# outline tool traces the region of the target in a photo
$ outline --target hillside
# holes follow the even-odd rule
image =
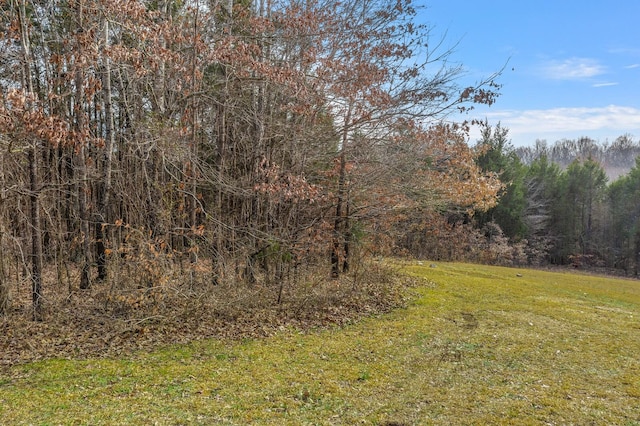
[[[264,339],[208,340],[120,358],[75,360],[50,360],[11,367],[0,375],[0,424],[216,424],[227,425],[266,424],[313,425],[534,424],[640,424],[640,362],[637,351],[640,346],[640,282],[576,274],[458,264],[406,265],[401,268],[428,281],[411,291],[415,293],[409,306],[341,327],[304,332],[284,327],[277,335]]]

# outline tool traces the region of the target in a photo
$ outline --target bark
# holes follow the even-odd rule
[[[109,57],[105,57],[104,61],[103,88],[105,123],[105,145],[102,160],[102,166],[103,170],[102,181],[99,187],[97,197],[97,215],[95,223],[96,231],[96,258],[97,264],[98,280],[105,280],[107,277],[107,265],[105,224],[109,223],[108,209],[110,202],[112,186],[113,148],[115,143],[111,80],[111,65]],[[109,21],[105,18],[104,27],[104,38],[105,48],[109,47]]]
[[[638,277],[640,274],[640,226],[637,225],[638,227],[634,235],[633,241],[634,251],[634,276]]]
[[[193,95],[191,109],[192,109],[191,145],[191,176],[190,188],[191,192],[190,197],[190,225],[193,232],[197,227],[197,209],[198,205],[197,198],[197,189],[198,175],[196,165],[198,161],[198,106],[196,100],[196,96]],[[193,27],[193,48],[191,77],[192,81],[192,85],[191,89],[194,94],[198,91],[197,62],[197,53],[198,55],[196,40],[197,40],[199,12],[196,6]],[[191,263],[197,263],[197,257],[196,244],[197,236],[194,232],[191,239],[191,244],[190,259]]]
[[[42,232],[40,216],[40,205],[39,200],[40,186],[37,163],[39,150],[37,141],[32,140],[28,149],[29,178],[30,186],[30,202],[31,240],[31,270],[33,321],[42,321],[42,273],[43,265]],[[23,59],[23,86],[28,94],[33,94],[33,84],[32,77],[33,61],[31,55],[31,51],[26,9],[26,0],[22,0],[19,5],[19,12],[21,39]]]
[[[346,160],[343,146],[341,153],[340,160],[336,209],[333,233],[333,248],[331,254],[331,277],[337,279],[340,275],[341,270],[340,265],[341,258],[343,258],[344,252],[343,251],[344,247],[342,239],[343,217],[343,205],[346,193],[345,188]]]
[[[222,99],[217,109],[218,129],[217,151],[216,186],[216,207],[217,219],[214,228],[215,235],[214,239],[213,256],[213,275],[212,282],[215,286],[220,283],[223,277],[223,226],[224,221],[223,212],[223,193],[222,176],[224,172],[225,164],[225,151],[227,130],[226,123],[226,105],[227,91],[225,87]]]
[[[87,153],[86,140],[75,141],[80,145],[77,147],[76,164],[77,169],[79,172],[79,181],[77,189],[79,214],[80,218],[80,236],[82,243],[82,263],[80,281],[80,289],[89,289],[91,286],[91,270],[90,231],[89,220],[88,197],[90,189],[88,180],[87,165],[88,156]],[[79,69],[76,74],[76,87],[74,109],[74,113],[76,117],[76,128],[81,135],[85,125],[85,120],[83,108],[84,103],[83,88],[83,73]]]
[[[5,266],[5,255],[7,252],[3,246],[5,229],[4,227],[5,213],[4,207],[6,195],[5,191],[6,185],[4,169],[4,156],[0,154],[0,315],[4,315],[9,307],[10,298],[9,300],[9,285],[7,273]]]
[[[343,257],[342,270],[343,273],[348,273],[350,268],[350,253],[351,249],[352,235],[350,227],[350,205],[348,195],[347,196],[345,211],[345,217],[343,235],[344,244],[343,253],[344,259]]]
[[[80,289],[89,289],[91,286],[91,272],[90,268],[91,264],[90,239],[89,214],[88,206],[87,202],[89,189],[86,163],[87,159],[85,146],[81,146],[80,151],[77,156],[77,166],[80,173],[80,181],[78,185],[78,204],[80,216],[81,227],[80,229],[83,253],[82,254],[82,263],[80,281]]]
[[[337,279],[341,272],[341,261],[346,264],[348,269],[348,260],[344,249],[348,249],[344,237],[344,226],[343,207],[346,203],[346,197],[347,193],[346,184],[346,152],[349,135],[349,127],[353,105],[351,101],[346,112],[344,126],[342,131],[339,164],[338,186],[337,193],[336,210],[333,233],[333,248],[331,254],[331,277]]]
[[[30,182],[30,216],[32,228],[32,263],[31,277],[32,285],[32,293],[33,321],[42,321],[42,277],[43,263],[42,234],[39,197],[40,188],[37,161],[38,144],[34,142],[28,154]]]

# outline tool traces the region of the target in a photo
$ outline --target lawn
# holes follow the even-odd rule
[[[513,424],[640,425],[640,281],[577,274],[445,263],[434,266],[405,263],[403,271],[427,278],[425,284],[412,290],[415,294],[408,306],[343,327],[303,332],[285,328],[274,337],[239,341],[206,340],[116,359],[63,360],[55,359],[14,366],[0,373],[0,424],[65,425],[69,424],[192,425],[424,425]]]

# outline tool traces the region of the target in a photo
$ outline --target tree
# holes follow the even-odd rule
[[[32,126],[41,126],[45,123],[30,121],[34,118],[45,118],[38,116],[37,98],[35,94],[32,74],[34,66],[31,48],[30,25],[27,9],[26,1],[24,0],[15,5],[18,18],[19,29],[16,35],[21,45],[22,94],[15,90],[8,106],[5,104],[7,122],[4,123],[12,132],[19,143],[25,144],[28,154],[30,192],[31,250],[31,271],[33,314],[33,320],[42,320],[42,271],[43,267],[42,250],[42,232],[40,224],[40,180],[38,166],[38,155],[40,151],[40,142],[37,131]]]
[[[577,160],[570,164],[561,179],[560,199],[556,200],[555,222],[560,237],[557,256],[566,261],[570,255],[577,255],[586,256],[601,255],[595,238],[597,222],[596,209],[604,199],[607,180],[606,175],[600,164],[588,158],[584,163]]]
[[[480,228],[490,222],[495,222],[509,239],[518,240],[526,236],[527,230],[527,225],[524,219],[524,214],[526,207],[526,189],[524,183],[525,170],[508,139],[508,129],[502,127],[499,122],[493,129],[485,120],[481,130],[481,138],[475,147],[480,153],[476,161],[483,171],[496,173],[503,184],[503,188],[499,195],[499,201],[496,206],[485,212],[478,212],[475,216]]]
[[[3,102],[0,108],[0,128],[8,140],[8,155],[27,153],[26,177],[16,179],[17,183],[28,182],[24,188],[14,188],[14,190],[22,190],[29,194],[29,228],[31,235],[31,248],[30,252],[31,264],[30,276],[32,285],[33,320],[43,320],[42,306],[43,294],[42,274],[44,265],[43,252],[43,224],[41,218],[43,187],[41,167],[42,158],[50,149],[68,144],[72,137],[72,133],[68,124],[54,112],[49,101],[46,97],[48,86],[40,80],[42,64],[37,54],[45,50],[40,39],[34,35],[38,15],[42,10],[24,1],[9,4],[1,16],[13,18],[8,28],[7,36],[19,43],[6,45],[8,62],[16,68],[6,75],[6,81],[13,83],[11,89],[3,91]],[[35,40],[41,42],[37,44],[31,43]]]
[[[473,252],[477,250],[478,237],[471,225],[471,218],[474,212],[484,212],[496,206],[499,191],[504,187],[496,173],[482,171],[475,160],[477,152],[469,147],[466,134],[462,129],[441,124],[426,131],[413,128],[407,139],[414,143],[403,143],[396,147],[402,154],[388,155],[387,158],[394,158],[398,162],[391,165],[395,170],[393,186],[388,187],[396,196],[395,218],[384,216],[384,222],[391,225],[397,245],[416,256],[423,256],[427,253],[434,253],[436,257],[453,260],[472,259]]]
[[[5,167],[4,154],[0,154],[0,316],[5,314],[9,307],[10,299],[8,269],[6,265],[9,256],[5,255],[10,251],[7,239],[8,232],[6,228],[8,221],[5,207],[7,195],[7,186],[5,175]],[[0,149],[4,150],[4,140],[0,138]]]
[[[526,205],[523,216],[527,229],[526,237],[528,241],[527,249],[529,261],[534,264],[541,264],[547,260],[552,248],[557,241],[558,236],[554,230],[554,213],[561,213],[554,208],[562,201],[560,190],[560,177],[562,172],[559,166],[548,159],[546,155],[540,155],[527,167],[524,181],[526,200]]]
[[[371,148],[404,137],[394,129],[405,127],[407,123],[435,123],[454,108],[465,110],[472,102],[492,104],[496,95],[495,74],[471,87],[459,87],[456,82],[462,71],[461,67],[449,65],[447,61],[450,52],[431,48],[429,28],[424,25],[415,23],[416,11],[410,1],[392,0],[377,2],[354,0],[336,5],[319,4],[324,10],[332,8],[334,12],[322,27],[325,37],[319,61],[321,65],[316,74],[327,99],[327,105],[333,117],[338,142],[337,165],[337,181],[335,191],[335,215],[333,227],[333,245],[331,253],[332,276],[336,278],[348,263],[351,215],[346,212],[362,211],[360,206],[354,206],[350,186],[356,184],[355,176],[347,179],[348,164],[359,164],[353,148],[362,148],[364,139]]]
[[[611,226],[611,238],[610,243],[613,253],[613,266],[625,269],[626,271],[633,270],[636,276],[640,269],[640,260],[637,255],[640,250],[640,203],[638,202],[640,194],[640,159],[636,159],[636,166],[626,175],[611,183],[608,189],[608,196],[612,215]]]
[[[480,171],[466,142],[466,125],[444,125],[441,120],[452,110],[470,108],[476,103],[493,103],[498,89],[494,74],[467,88],[459,84],[462,68],[447,61],[450,52],[431,36],[429,27],[417,23],[417,13],[409,0],[349,0],[345,2],[272,0],[113,2],[101,0],[39,2],[25,0],[5,2],[0,6],[0,127],[2,154],[0,177],[4,183],[0,195],[0,268],[9,255],[19,263],[24,252],[29,263],[36,320],[41,309],[43,268],[55,268],[60,285],[66,275],[66,291],[89,295],[91,286],[106,286],[106,306],[121,292],[149,294],[160,291],[177,268],[190,282],[279,285],[278,302],[286,294],[283,289],[314,268],[330,266],[333,277],[353,269],[365,244],[390,251],[400,232],[399,222],[418,219],[409,209],[464,212],[493,206],[499,185],[494,174]],[[122,268],[136,270],[137,274],[118,274]],[[65,272],[77,267],[78,276]]]

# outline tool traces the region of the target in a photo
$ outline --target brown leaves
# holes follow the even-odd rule
[[[427,159],[426,163],[415,171],[410,182],[419,193],[427,193],[431,194],[433,205],[446,206],[455,206],[459,208],[484,210],[493,206],[497,201],[497,195],[502,186],[498,176],[492,173],[483,173],[476,163],[475,158],[477,154],[467,143],[464,131],[458,126],[441,124],[425,130],[415,127],[411,128],[411,133],[405,135],[405,144],[412,146],[418,151],[408,150],[417,158]]]
[[[311,203],[319,201],[322,191],[318,185],[309,184],[304,176],[297,176],[290,173],[282,172],[279,166],[275,164],[270,164],[264,159],[262,160],[260,171],[263,182],[254,185],[254,190],[260,193],[267,195],[275,201],[284,202],[301,202],[305,201]]]
[[[357,287],[349,280],[330,282],[320,279],[312,285],[288,288],[282,305],[274,305],[275,289],[261,286],[250,289],[236,286],[194,287],[187,275],[175,279],[170,287],[138,288],[125,288],[127,282],[125,276],[118,293],[108,294],[109,284],[98,284],[90,290],[69,293],[62,283],[47,282],[47,321],[37,324],[30,320],[28,294],[19,295],[10,314],[0,318],[0,368],[30,361],[49,358],[78,358],[120,356],[138,350],[146,350],[173,343],[181,343],[208,338],[238,339],[273,335],[287,328],[306,330],[351,323],[365,316],[388,311],[405,303],[405,289],[414,283],[396,276],[390,271],[377,265],[363,273]],[[47,271],[46,278],[54,278],[55,271]]]
[[[7,93],[5,104],[0,107],[0,130],[24,142],[34,140],[44,141],[54,146],[67,145],[74,141],[74,136],[68,123],[56,116],[48,114],[45,107],[37,98],[35,94],[31,94],[16,90],[12,90]]]

